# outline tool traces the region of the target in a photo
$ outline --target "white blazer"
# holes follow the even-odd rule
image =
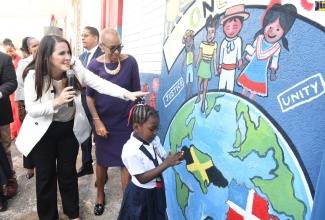
[[[52,122],[53,116],[54,113],[58,112],[58,109],[54,110],[53,107],[54,94],[52,84],[48,91],[45,91],[49,82],[49,81],[46,82],[43,89],[42,97],[36,101],[35,80],[35,71],[31,70],[25,79],[24,86],[25,103],[27,114],[24,120],[18,136],[15,143],[20,152],[24,155],[27,156],[47,131]],[[81,84],[84,83],[96,90],[100,93],[120,98],[126,100],[123,95],[126,90],[110,82],[105,80],[94,74],[84,67],[78,59],[73,68],[77,77]],[[73,131],[79,143],[83,143],[89,136],[91,129],[90,125],[88,121],[81,102],[81,95],[80,93],[74,97],[74,101],[76,109]]]

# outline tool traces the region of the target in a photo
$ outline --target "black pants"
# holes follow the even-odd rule
[[[40,220],[58,220],[57,197],[57,181],[58,181],[60,193],[62,198],[63,212],[70,218],[75,218],[79,217],[79,205],[78,182],[76,167],[76,159],[77,157],[79,144],[73,132],[73,120],[66,122],[53,122],[45,134],[33,149],[32,154],[36,169],[36,183],[37,205],[37,209]]]
[[[33,160],[32,155],[28,155],[27,157],[23,156],[23,167],[26,169],[34,169],[35,167]]]
[[[91,151],[92,153],[92,146],[91,133],[93,132],[90,132],[90,136],[81,144],[82,154],[82,166],[85,167],[91,167],[92,169],[92,162],[93,164],[92,156]],[[92,117],[87,104],[86,97],[86,91],[84,88],[81,94],[81,96],[82,104],[88,120],[90,124],[91,126],[92,124]]]

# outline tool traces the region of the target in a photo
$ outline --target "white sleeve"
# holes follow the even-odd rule
[[[90,71],[82,65],[80,60],[76,60],[75,64],[73,68],[79,79],[81,84],[84,83],[92,88],[102,94],[108,95],[119,98],[125,100],[129,100],[124,97],[124,94],[127,90],[109,81],[103,79]]]
[[[24,87],[23,76],[23,72],[26,67],[28,64],[29,63],[25,60],[23,59],[19,61],[16,73],[17,77],[18,86],[16,90],[15,97],[15,101],[23,101],[25,99],[24,94]]]
[[[146,170],[140,153],[142,152],[138,149],[139,153],[134,152],[136,151],[131,150],[124,146],[123,148],[122,155],[122,160],[129,172],[132,176],[144,173]]]
[[[35,76],[35,72],[34,70],[30,70],[25,79],[24,87],[25,99],[25,103],[27,114],[34,118],[38,117],[55,113],[59,110],[58,109],[54,110],[53,105],[53,100],[49,100],[44,102],[41,102],[42,98],[41,98],[36,101],[35,102],[37,95],[35,89],[35,82],[34,78]]]

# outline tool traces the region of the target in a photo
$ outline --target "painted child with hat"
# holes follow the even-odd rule
[[[245,6],[242,4],[236,5],[226,9],[224,17],[220,22],[220,25],[223,25],[223,31],[226,36],[222,42],[220,47],[219,62],[218,73],[220,74],[219,83],[219,89],[225,89],[231,92],[234,92],[235,76],[236,68],[242,66],[242,39],[238,35],[241,30],[243,25],[243,21],[249,17],[249,13],[245,12]]]
[[[185,44],[185,49],[186,55],[184,60],[182,64],[182,73],[183,71],[185,61],[187,66],[186,71],[186,100],[192,96],[193,81],[194,75],[194,69],[193,64],[195,55],[194,51],[195,47],[194,42],[194,31],[192,30],[187,30],[184,34],[182,39],[182,43]]]

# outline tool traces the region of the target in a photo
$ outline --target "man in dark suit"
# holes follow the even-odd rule
[[[16,194],[18,186],[13,167],[10,148],[11,144],[10,123],[13,122],[13,117],[11,105],[9,97],[17,88],[17,80],[15,70],[10,56],[0,51],[0,140],[2,144],[12,171],[13,175],[9,180],[7,186],[4,190],[4,195],[8,198],[10,198]]]
[[[87,50],[78,57],[86,68],[91,60],[95,59],[103,54],[100,47],[98,46],[99,42],[99,33],[97,29],[93,27],[88,26],[83,29],[82,35],[82,39],[83,47]],[[82,154],[82,165],[78,172],[78,177],[80,177],[89,174],[93,174],[93,170],[92,163],[93,162],[91,153],[92,149],[92,144],[91,133],[90,136],[86,141],[81,144]],[[82,102],[84,109],[89,121],[90,125],[92,125],[92,117],[88,108],[86,100],[86,94],[85,89],[86,85],[83,85],[84,89],[82,93]]]

